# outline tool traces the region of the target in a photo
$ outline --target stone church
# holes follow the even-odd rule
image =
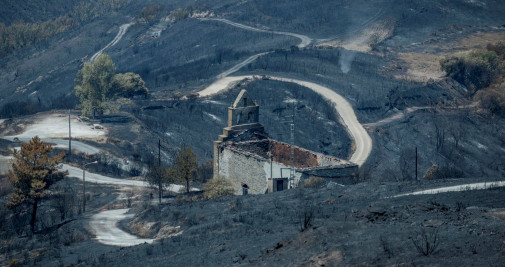
[[[228,110],[228,117],[227,126],[214,144],[214,177],[223,176],[231,180],[235,189],[235,194],[261,194],[280,191],[295,187],[306,179],[313,177],[321,177],[327,182],[348,183],[354,180],[358,173],[358,166],[348,161],[314,152],[293,145],[294,158],[291,157],[291,145],[271,139],[265,131],[264,127],[259,122],[259,106],[249,95],[246,90],[242,90]],[[290,174],[294,164],[294,175]]]

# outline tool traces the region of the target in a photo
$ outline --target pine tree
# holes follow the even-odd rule
[[[57,170],[56,166],[61,163],[64,156],[63,152],[58,155],[50,157],[53,145],[42,142],[36,135],[28,144],[23,144],[20,151],[14,149],[14,155],[15,161],[8,173],[8,179],[13,187],[13,192],[9,194],[6,206],[13,208],[25,204],[32,205],[32,210],[30,223],[31,231],[34,233],[38,205],[43,198],[47,195],[47,189],[53,184],[68,174]]]

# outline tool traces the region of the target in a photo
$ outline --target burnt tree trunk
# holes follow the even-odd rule
[[[34,200],[32,208],[32,211],[30,223],[31,232],[34,233],[35,227],[36,217],[38,206],[38,199]]]
[[[161,204],[162,194],[162,190],[163,190],[161,181],[158,185],[159,197],[159,204]]]

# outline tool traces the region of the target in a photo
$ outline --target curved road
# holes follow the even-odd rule
[[[313,40],[309,37],[305,35],[287,32],[272,31],[268,30],[260,29],[249,26],[242,24],[230,21],[226,19],[216,18],[202,18],[199,20],[206,21],[217,21],[221,22],[240,28],[247,30],[258,32],[271,33],[279,35],[283,35],[290,36],[297,38],[301,40],[300,44],[297,46],[300,48],[304,48],[308,46],[312,41]]]
[[[119,246],[132,246],[144,243],[152,243],[155,239],[142,239],[127,233],[116,226],[117,222],[124,219],[131,218],[135,215],[126,213],[130,210],[128,209],[117,209],[115,210],[111,210],[103,211],[92,216],[91,219],[90,226],[95,233],[97,241],[101,243],[106,245]]]
[[[216,76],[219,80],[220,79],[224,78],[233,73],[237,71],[248,64],[254,61],[259,57],[273,52],[264,52],[252,56],[243,61],[238,64],[234,66],[228,70]]]
[[[89,145],[78,141],[73,140],[71,141],[72,149],[73,150],[77,150],[91,155],[99,153],[101,150],[98,148]],[[68,148],[68,140],[61,139],[47,138],[40,138],[41,141],[51,144],[55,144],[54,145],[53,147],[64,148]],[[33,138],[23,137],[18,137],[18,140],[24,142],[28,142]],[[1,137],[1,138],[6,140],[13,141],[15,137],[16,136],[4,136],[6,137]]]
[[[90,182],[100,184],[104,184],[120,186],[143,187],[151,187],[148,182],[137,180],[120,179],[109,177],[102,175],[86,171],[86,182]],[[83,173],[82,169],[65,164],[62,164],[62,170],[67,170],[69,173],[68,177],[74,177],[82,180]],[[177,192],[183,188],[183,185],[171,184],[167,188],[167,189],[174,192]],[[193,188],[190,190],[197,190],[199,189]]]
[[[361,166],[365,163],[372,150],[372,141],[370,137],[358,120],[351,105],[341,96],[332,90],[328,88],[315,83],[295,79],[291,79],[280,77],[270,77],[270,79],[295,83],[308,88],[319,94],[331,102],[335,104],[335,109],[340,116],[343,124],[354,141],[354,145],[355,149],[353,154],[349,160]],[[226,77],[259,58],[258,57],[272,52],[264,52],[252,56],[228,70],[218,75],[216,81],[198,93],[200,97],[210,96],[228,88],[229,84],[246,78],[252,78],[252,75],[230,77]],[[304,35],[286,32],[271,31],[260,29],[223,19],[216,18],[199,19],[205,21],[219,21],[243,29],[258,32],[272,33],[282,35],[292,36],[300,39],[299,48],[303,48],[309,45],[313,40],[309,37]],[[377,19],[381,12],[380,10],[376,16],[368,20],[364,25],[366,25]]]
[[[401,197],[406,196],[412,195],[435,194],[450,192],[455,192],[473,190],[480,190],[493,188],[498,187],[505,187],[505,181],[496,181],[494,182],[485,182],[466,184],[437,188],[406,193],[393,196],[393,198]]]
[[[90,58],[90,62],[92,62],[99,56],[107,49],[113,46],[119,42],[126,32],[129,27],[135,23],[126,23],[128,24],[124,24],[119,27],[119,31],[118,33],[112,41],[96,53]]]
[[[354,138],[355,150],[350,159],[350,161],[362,166],[367,159],[371,152],[372,146],[372,141],[370,137],[358,120],[351,105],[341,96],[332,90],[316,83],[280,77],[269,76],[270,79],[279,81],[295,83],[308,88],[319,94],[331,102],[335,104],[335,109],[340,116],[343,124],[353,140]],[[239,76],[225,77],[218,80],[203,90],[199,92],[199,97],[204,97],[209,96],[230,88],[230,83],[239,81],[246,78],[253,78],[253,75],[246,75],[244,76]]]
[[[106,245],[121,246],[132,246],[144,243],[152,243],[155,239],[142,239],[127,233],[117,227],[117,223],[121,220],[133,217],[135,214],[126,214],[130,209],[117,209],[115,210],[110,210],[102,211],[92,216],[89,225],[96,236],[96,240],[101,243]],[[151,187],[148,183],[144,181],[129,180],[113,178],[98,174],[89,172],[86,171],[86,182],[113,185],[124,187]],[[74,177],[82,180],[83,171],[79,168],[64,164],[63,163],[61,169],[69,172],[69,177]],[[176,192],[183,188],[181,185],[171,184],[168,189]],[[197,190],[199,189],[193,188],[191,190]]]

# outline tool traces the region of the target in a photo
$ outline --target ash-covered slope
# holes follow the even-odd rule
[[[381,198],[399,191],[408,191],[400,184],[363,184],[353,186],[318,190],[298,189],[260,196],[237,196],[208,201],[187,202],[175,201],[171,204],[138,209],[136,217],[129,226],[153,225],[151,236],[164,235],[155,229],[180,226],[181,235],[161,238],[154,243],[119,249],[84,261],[83,266],[91,264],[113,266],[129,265],[212,266],[246,265],[261,266],[301,266],[314,264],[318,266],[361,265],[484,265],[494,262],[503,262],[504,257],[500,238],[505,234],[503,227],[504,189],[495,189],[449,193],[431,196],[413,196],[393,199]],[[427,243],[437,247],[426,256],[422,253]],[[420,251],[415,247],[421,245]]]

